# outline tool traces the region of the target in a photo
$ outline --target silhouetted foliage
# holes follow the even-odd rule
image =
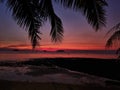
[[[120,58],[120,52],[119,54],[120,50],[120,23],[117,24],[112,28],[108,31],[107,35],[112,33],[112,34],[108,40],[107,39],[106,47],[110,48],[110,47],[114,46],[118,47],[118,51],[117,49],[116,54],[118,54],[118,58]]]
[[[118,44],[116,45],[120,46],[120,42],[119,44],[120,40],[120,23],[119,23],[116,25],[108,31],[107,35],[112,33],[112,34],[108,40],[107,39],[106,47],[110,47],[114,45],[114,44]]]

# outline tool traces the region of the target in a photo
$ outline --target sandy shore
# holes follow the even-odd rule
[[[35,59],[27,61],[21,62],[1,62],[0,65],[0,90],[120,90],[120,85],[119,78],[120,78],[118,69],[120,66],[120,62],[117,62],[113,60],[94,59],[88,58],[85,59],[81,58],[73,58],[75,59],[69,58],[56,58],[54,59]],[[109,77],[107,78],[104,77]]]
[[[45,83],[31,82],[27,82],[13,81],[0,80],[0,90],[120,90],[120,88],[114,87],[103,87],[92,85],[76,85],[68,84],[54,83]]]

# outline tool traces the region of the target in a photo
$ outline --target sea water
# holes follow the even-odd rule
[[[115,54],[115,51],[107,51],[103,50],[105,51],[101,51],[91,50],[92,51],[88,50],[85,51],[83,50],[79,51],[73,51],[57,52],[53,51],[43,52],[44,51],[38,52],[28,52],[14,51],[10,51],[0,52],[0,61],[7,60],[7,61],[11,60],[15,61],[13,60],[19,61],[23,61],[28,59],[39,58],[94,58],[109,59],[115,59],[117,58],[117,54]]]

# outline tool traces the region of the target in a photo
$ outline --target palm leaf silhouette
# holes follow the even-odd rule
[[[63,27],[61,19],[55,14],[52,3],[52,0],[41,0],[40,7],[47,15],[47,17],[48,17],[51,24],[51,30],[50,35],[52,36],[51,40],[54,42],[61,42],[63,34]]]
[[[119,23],[116,25],[111,29],[110,29],[106,35],[108,35],[112,33],[113,33],[107,41],[106,46],[107,47],[111,47],[115,44],[118,44],[117,46],[120,46],[120,45],[119,41],[120,43],[120,23]]]
[[[107,33],[106,36],[114,32],[114,31],[118,31],[120,28],[120,23],[117,24],[110,29]]]
[[[118,59],[120,59],[120,23],[117,24],[113,27],[107,32],[106,36],[110,34],[111,36],[110,37],[107,41],[106,43],[106,47],[110,48],[111,47],[115,45],[116,45],[118,49],[116,50],[116,54],[118,54]],[[113,35],[111,35],[111,34],[112,34]]]
[[[54,0],[57,2],[61,3],[64,7],[71,8],[76,11],[80,11],[86,16],[88,23],[92,25],[94,29],[95,27],[96,31],[99,29],[101,28],[99,27],[105,26],[106,21],[105,14],[104,6],[107,6],[107,2],[104,0]]]
[[[50,34],[52,37],[52,39],[50,39],[54,42],[61,42],[63,35],[63,28],[61,19],[56,15],[53,8],[52,1],[50,0],[46,0],[47,2],[47,6],[48,6],[47,11],[49,18],[49,19],[51,23],[51,30]],[[48,4],[48,3],[49,3],[50,4]]]
[[[31,0],[8,0],[7,3],[8,8],[11,10],[12,10],[12,15],[17,23],[19,25],[27,30],[28,30],[29,36],[31,38],[31,42],[34,49],[35,47],[38,43],[38,39],[40,39],[39,35],[37,34],[41,33],[37,30],[41,27],[39,26],[42,26],[43,20],[43,18],[39,17],[37,10],[36,5],[33,4],[35,3],[29,2],[33,0]]]
[[[113,33],[113,35],[107,40],[106,47],[109,47],[114,46],[112,45],[118,42],[119,44],[120,38],[120,31],[115,31],[117,32]]]

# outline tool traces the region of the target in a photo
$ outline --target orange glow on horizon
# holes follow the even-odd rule
[[[104,45],[101,43],[90,44],[86,43],[62,43],[60,44],[49,44],[41,45],[36,47],[35,50],[44,50],[53,51],[61,49],[65,50],[65,49],[69,50],[67,49],[72,50],[105,50],[106,49]],[[0,48],[10,48],[23,50],[22,49],[24,50],[27,49],[31,50],[32,48],[32,46],[31,45],[17,44],[17,43],[13,45],[11,44],[1,45]]]
[[[74,45],[72,46],[71,44],[71,46],[67,44],[53,45],[55,44],[51,45],[46,46],[48,45],[44,46],[40,45],[42,46],[38,46],[34,49],[37,50],[41,50],[54,51],[62,49],[63,50],[105,50],[106,49],[105,46],[99,45],[86,45],[88,44],[82,45],[77,44],[79,45]],[[30,45],[10,45],[6,46],[8,45],[2,46],[4,45],[0,46],[0,48],[9,48],[13,49],[26,50],[32,50],[32,46]],[[115,48],[112,49],[115,50]]]

